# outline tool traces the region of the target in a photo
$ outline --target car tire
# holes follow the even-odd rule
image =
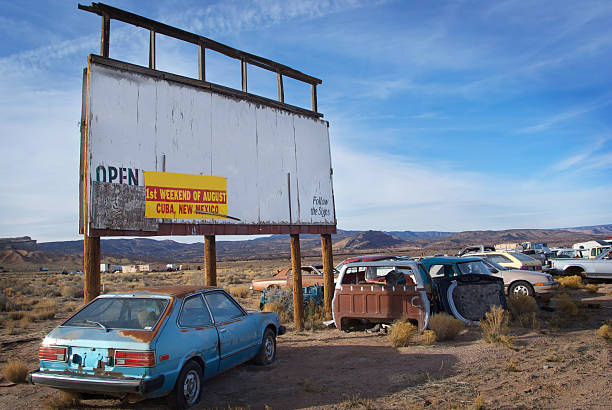
[[[184,409],[189,408],[195,405],[200,401],[202,394],[202,389],[203,373],[201,365],[193,360],[189,360],[183,367],[177,380],[175,387],[169,396],[169,403],[171,408],[180,409]]]
[[[534,291],[533,286],[529,283],[525,281],[518,281],[511,284],[508,292],[509,296],[520,294],[521,294],[533,297],[535,292]]]
[[[271,328],[267,328],[264,332],[260,349],[254,359],[255,364],[262,366],[269,365],[275,361],[276,355],[276,337],[275,333]]]

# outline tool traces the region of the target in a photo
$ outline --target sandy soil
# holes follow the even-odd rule
[[[572,296],[585,302],[580,316],[565,328],[555,328],[550,325],[551,313],[541,311],[541,325],[538,330],[512,327],[513,348],[483,343],[480,328],[467,328],[456,340],[432,345],[393,348],[388,335],[359,332],[346,333],[331,329],[298,333],[291,331],[279,338],[277,363],[263,368],[249,364],[242,365],[206,382],[204,396],[199,408],[267,408],[277,409],[300,408],[511,408],[565,408],[569,409],[612,408],[612,345],[596,335],[596,329],[612,319],[612,284],[600,284],[599,292],[571,291]],[[27,362],[31,369],[37,368],[36,352],[41,338],[68,313],[58,313],[54,319],[33,323],[15,334],[0,333],[0,367],[8,360],[18,358]],[[15,385],[0,379],[0,409],[43,408],[60,396],[56,390],[23,384]],[[91,400],[82,402],[80,408],[165,408],[165,400],[160,399],[125,404],[117,400]],[[240,299],[246,305],[255,306],[256,296]],[[58,297],[59,306],[67,301]]]

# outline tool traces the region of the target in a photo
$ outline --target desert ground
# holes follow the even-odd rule
[[[277,361],[271,366],[262,368],[247,363],[206,382],[200,408],[286,409],[291,408],[341,409],[354,408],[389,409],[454,408],[560,408],[575,409],[612,408],[612,343],[597,334],[603,324],[612,324],[612,283],[596,283],[585,289],[562,288],[551,302],[554,311],[540,310],[527,321],[512,320],[504,343],[485,343],[480,327],[466,328],[453,340],[424,344],[418,337],[406,347],[394,347],[389,334],[360,331],[347,333],[309,323],[308,330],[295,333],[291,323],[286,323],[288,333],[279,337]],[[4,369],[10,360],[22,360],[30,370],[38,369],[37,350],[43,336],[82,304],[82,275],[43,274],[36,272],[13,272],[0,274],[0,367]],[[52,389],[12,382],[0,371],[0,409],[33,408],[167,408],[164,399],[139,401],[99,400],[76,400]],[[252,278],[266,276],[289,265],[288,260],[218,262],[219,285],[225,287],[248,309],[257,309],[259,295],[248,292],[248,284]],[[104,292],[148,285],[203,282],[203,271],[102,274]]]

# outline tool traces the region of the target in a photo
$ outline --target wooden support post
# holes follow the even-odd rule
[[[84,235],[84,302],[87,303],[96,298],[100,293],[100,237],[91,237],[87,235]]]
[[[242,90],[243,92],[247,92],[247,63],[245,59],[241,60],[241,72],[242,86]]]
[[[278,71],[277,74],[277,79],[278,97],[278,101],[284,103],[284,90],[282,74],[281,75]]]
[[[318,108],[317,107],[317,97],[316,84],[314,83],[312,84],[311,85],[311,97],[312,111],[316,113]]]
[[[155,60],[156,62],[155,49],[156,45],[155,42],[155,31],[151,30],[150,29],[150,34],[149,55],[149,68],[154,69],[155,69]]]
[[[302,285],[301,262],[299,236],[299,234],[290,234],[291,248],[291,255],[293,278],[293,294],[294,316],[294,324],[296,332],[304,330],[304,316],[303,293]]]
[[[102,16],[101,35],[101,49],[100,54],[104,57],[109,57],[109,53],[110,31],[110,20],[109,16],[106,15]]]
[[[216,271],[216,241],[214,235],[205,235],[205,286],[217,286]]]
[[[205,73],[205,48],[202,44],[198,44],[198,76],[199,80],[204,81],[205,81],[206,78]]]
[[[332,317],[332,301],[334,293],[334,285],[333,262],[331,234],[321,234],[321,246],[323,267],[324,279],[324,307],[326,320],[330,320]]]

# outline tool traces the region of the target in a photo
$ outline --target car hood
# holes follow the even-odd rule
[[[509,269],[501,272],[503,276],[508,275],[530,281],[530,282],[545,283],[553,280],[552,276],[546,273],[514,269]]]

